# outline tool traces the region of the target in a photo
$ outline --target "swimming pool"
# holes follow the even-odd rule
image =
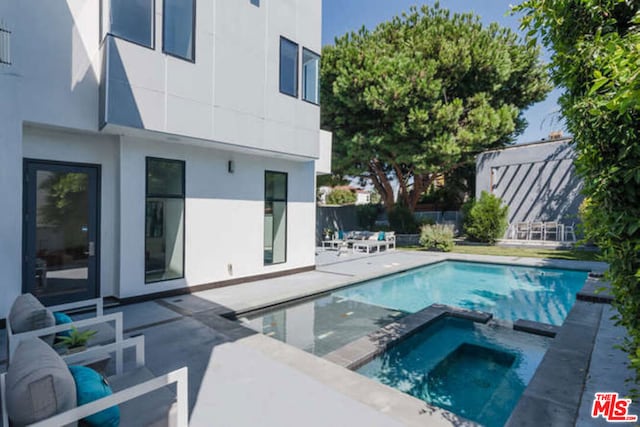
[[[246,326],[314,354],[323,356],[404,316],[436,303],[492,313],[495,318],[511,321],[523,319],[561,325],[575,301],[575,294],[582,288],[588,272],[554,269],[451,261],[447,261],[364,282],[298,303],[244,316],[241,320]]]
[[[543,357],[551,339],[516,331],[494,324],[482,325],[466,320],[451,318],[445,318],[435,322],[423,330],[398,343],[356,371],[362,374],[432,404],[489,427],[504,425]]]
[[[546,268],[450,261],[448,261],[397,274],[376,279],[332,293],[336,296],[373,305],[385,307],[410,313],[416,312],[432,304],[436,303],[492,313],[495,318],[512,321],[523,319],[557,325],[561,325],[575,301],[576,294],[582,287],[587,277],[588,272]]]

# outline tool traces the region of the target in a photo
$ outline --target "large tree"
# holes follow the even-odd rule
[[[518,9],[526,12],[522,24],[529,29],[532,36],[541,35],[543,42],[555,51],[552,60],[552,75],[555,82],[566,90],[560,101],[569,128],[575,136],[578,155],[576,165],[584,179],[584,192],[588,198],[585,220],[587,236],[599,245],[610,267],[609,272],[619,320],[629,331],[624,347],[629,352],[631,364],[636,373],[635,381],[640,384],[640,2],[628,0],[527,0]]]
[[[321,73],[322,81],[322,124],[334,133],[334,168],[340,173],[371,180],[388,210],[394,205],[391,177],[395,177],[399,183],[399,201],[413,211],[421,195],[438,174],[447,173],[474,160],[473,155],[485,150],[505,146],[526,127],[521,111],[544,98],[550,89],[546,71],[539,59],[538,46],[521,43],[515,33],[496,24],[484,26],[474,14],[451,14],[437,4],[433,7],[412,8],[409,12],[380,25],[372,31],[364,29],[336,39],[334,46],[326,46],[323,50]]]

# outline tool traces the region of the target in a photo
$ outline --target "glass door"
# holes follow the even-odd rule
[[[24,198],[24,257],[23,290],[32,293],[46,305],[68,302],[96,297],[98,293],[97,273],[99,244],[98,235],[99,166],[94,166],[25,160]]]

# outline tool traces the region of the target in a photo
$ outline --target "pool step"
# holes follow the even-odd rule
[[[552,325],[544,323],[521,319],[519,319],[514,322],[513,326],[513,330],[525,332],[548,337],[554,338],[560,329],[559,326]]]

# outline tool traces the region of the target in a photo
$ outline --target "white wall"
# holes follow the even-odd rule
[[[0,319],[7,313],[13,300],[21,293],[22,243],[22,130],[19,119],[19,108],[16,104],[18,97],[18,87],[13,76],[6,74],[6,69],[0,65],[0,92],[2,98],[0,102],[0,195],[2,199],[2,214],[0,218],[0,270],[2,274],[0,281]]]
[[[107,51],[106,104],[106,122],[115,125],[125,125],[173,134],[313,158],[318,158],[319,130],[319,106],[279,93],[279,44],[281,35],[299,43],[300,55],[304,46],[319,53],[321,46],[321,0],[294,0],[261,2],[260,7],[252,6],[249,1],[203,0],[197,2],[195,63],[162,54],[162,0],[156,0],[156,48],[152,50],[120,39],[110,38],[103,48]],[[108,133],[112,128],[106,125],[105,129]]]
[[[319,158],[315,161],[316,165],[316,174],[331,174],[332,158],[332,133],[327,131],[322,130],[320,131],[319,150]]]
[[[162,54],[162,0],[156,0],[156,49],[152,50],[119,40],[114,42],[126,65],[125,76],[146,129],[159,132],[146,132],[142,139],[124,136],[122,129],[99,133],[99,85],[102,63],[99,29],[99,2],[82,0],[24,0],[0,2],[0,15],[12,31],[12,66],[0,67],[0,194],[5,202],[0,223],[0,269],[3,273],[0,303],[0,318],[5,317],[12,301],[22,290],[22,201],[23,157],[102,165],[101,260],[101,293],[123,297],[314,265],[314,158],[318,158],[319,132],[319,107],[278,92],[279,37],[285,36],[318,53],[321,48],[321,0],[293,0],[263,1],[258,9],[248,1],[199,0],[197,16],[196,64]],[[144,285],[144,191],[145,155],[179,159],[187,161],[186,240],[186,275],[184,280]],[[287,262],[279,265],[262,266],[264,169],[289,172],[289,185]],[[165,142],[172,133],[189,137],[192,145]],[[234,145],[235,153],[209,147],[215,142]],[[260,151],[261,156],[237,153],[244,148]],[[235,174],[227,173],[227,160],[235,160]],[[233,264],[233,276],[228,273],[227,264]]]
[[[121,163],[120,178],[121,203],[120,208],[121,227],[120,232],[120,286],[118,297],[128,297],[190,286],[314,265],[315,260],[313,228],[315,223],[313,162],[298,162],[245,155],[189,145],[176,145],[135,138],[123,138],[120,148]],[[186,189],[185,212],[186,223],[185,244],[185,278],[149,284],[144,284],[145,160],[147,156],[181,160],[185,161]],[[287,263],[263,267],[264,170],[287,171],[289,188],[287,212]],[[234,160],[235,170],[231,175],[227,170],[227,161]],[[232,274],[228,273],[227,265],[232,264]]]

